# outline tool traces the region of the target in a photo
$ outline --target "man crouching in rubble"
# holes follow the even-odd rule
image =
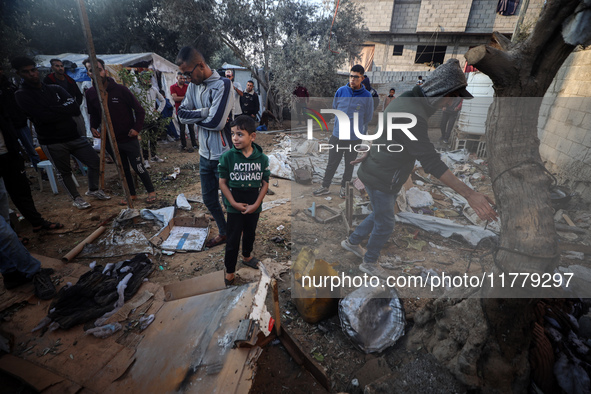
[[[433,145],[429,140],[427,119],[439,109],[450,105],[456,96],[469,99],[474,97],[466,90],[467,82],[457,59],[451,60],[435,69],[424,83],[403,94],[396,100],[392,101],[383,114],[385,121],[390,113],[410,113],[416,116],[417,124],[408,130],[418,139],[414,142],[404,133],[393,133],[392,138],[396,141],[388,141],[386,132],[374,142],[370,151],[351,163],[362,163],[358,172],[359,178],[363,183],[370,199],[373,211],[355,230],[348,238],[342,241],[341,246],[364,260],[358,269],[370,275],[388,276],[378,263],[380,252],[386,242],[390,237],[394,228],[394,206],[398,192],[413,170],[415,161],[419,161],[426,172],[431,174],[464,197],[482,220],[497,220],[497,214],[491,206],[493,202],[489,197],[473,190],[457,178],[441,160]],[[389,144],[393,142],[403,145],[404,149],[399,152],[392,152],[376,149],[376,145],[382,143]],[[359,244],[369,236],[366,251]]]

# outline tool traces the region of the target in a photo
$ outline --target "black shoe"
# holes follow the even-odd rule
[[[35,274],[33,279],[35,288],[35,294],[39,299],[44,300],[48,300],[52,298],[56,295],[56,290],[50,276],[50,272],[53,273],[53,270],[42,269],[36,274]]]
[[[3,282],[5,289],[10,290],[20,286],[29,282],[34,278],[27,278],[25,274],[18,271],[13,271],[11,272],[7,272],[3,273]]]

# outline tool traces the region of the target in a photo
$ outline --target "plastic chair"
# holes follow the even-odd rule
[[[38,170],[38,177],[39,181],[40,191],[43,191],[41,169],[45,169],[47,174],[51,189],[54,194],[58,194],[57,184],[54,172],[52,163],[48,160],[44,160],[37,164]],[[77,187],[80,187],[76,179],[72,173],[72,178]]]

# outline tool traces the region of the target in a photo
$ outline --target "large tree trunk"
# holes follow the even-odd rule
[[[490,43],[472,49],[465,55],[467,62],[491,77],[497,97],[489,110],[486,129],[490,174],[501,223],[500,245],[495,258],[496,269],[505,272],[552,272],[560,259],[549,191],[551,178],[545,170],[539,152],[539,143],[537,126],[539,109],[544,95],[560,67],[575,47],[563,39],[564,22],[575,13],[580,0],[548,0],[533,31],[525,41],[515,44],[499,33],[494,33]],[[480,303],[473,300],[456,301],[443,315],[426,311],[417,324],[427,333],[412,332],[411,342],[422,344],[452,370],[461,381],[474,388],[479,387],[487,391],[503,391],[524,392],[529,384],[528,350],[532,336],[534,302],[529,299],[506,299],[482,298]],[[485,327],[475,326],[465,338],[454,333],[451,316],[455,315],[459,309],[484,318]],[[455,355],[445,353],[441,344],[451,339],[457,349]],[[467,365],[476,365],[475,369],[461,368],[462,362]],[[431,308],[439,309],[438,299]]]

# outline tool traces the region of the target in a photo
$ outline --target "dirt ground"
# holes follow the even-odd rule
[[[289,273],[284,273],[279,284],[279,296],[282,322],[326,371],[332,384],[331,392],[362,393],[364,385],[388,374],[398,385],[382,392],[462,392],[466,391],[448,371],[440,367],[434,359],[423,351],[413,352],[406,351],[406,337],[380,354],[367,355],[357,349],[342,332],[339,317],[335,315],[316,324],[307,324],[300,316],[291,297],[291,282]],[[266,197],[265,201],[288,198],[292,201],[261,213],[254,252],[259,259],[270,258],[283,262],[296,259],[292,254],[305,246],[314,248],[318,257],[333,263],[338,270],[351,274],[358,274],[359,258],[342,250],[338,244],[348,234],[342,219],[323,225],[304,214],[311,201],[337,209],[344,200],[339,198],[337,185],[331,186],[331,196],[312,197],[312,192],[319,184],[301,185],[283,179],[271,178],[270,189],[275,193]],[[120,212],[123,191],[114,164],[106,164],[106,189],[113,199],[107,201],[88,200],[93,207],[82,211],[74,208],[62,188],[57,196],[52,194],[47,181],[43,181],[44,190],[40,193],[36,176],[32,168],[28,171],[37,208],[47,220],[61,222],[66,226],[63,230],[34,233],[26,221],[21,221],[18,230],[21,236],[29,238],[28,249],[32,252],[59,259],[96,229],[101,222]],[[438,271],[480,273],[492,264],[491,256],[480,258],[489,252],[485,245],[476,250],[464,241],[444,238],[407,225],[397,225],[394,235],[382,252],[386,262],[390,262],[392,275],[422,272],[420,266]],[[179,142],[159,141],[158,153],[165,163],[151,163],[150,173],[158,195],[158,201],[151,205],[146,204],[144,187],[139,184],[136,208],[159,208],[173,205],[178,194],[200,194],[197,153],[179,152]],[[275,341],[266,347],[258,363],[258,369],[251,393],[303,392],[318,393],[325,391],[309,373],[291,359],[282,345]],[[178,253],[171,256],[158,254],[154,256],[157,268],[149,280],[163,285],[223,269],[224,246],[218,246],[198,253]],[[430,300],[402,292],[401,297],[407,320],[406,332],[412,327],[415,313]],[[285,133],[258,134],[256,140],[268,154]],[[202,203],[192,203],[193,211],[177,211],[177,216],[193,216],[208,212]],[[484,178],[473,183],[478,189],[493,196],[484,162]],[[136,227],[150,238],[159,228],[150,222],[140,222]],[[182,170],[176,180],[165,180],[165,176],[173,172],[175,166]],[[86,178],[77,174],[81,195],[86,189]],[[450,208],[450,202],[443,200],[435,200],[441,209]],[[76,258],[76,263],[89,264],[96,259]],[[121,257],[101,259],[100,264],[122,260]],[[438,131],[432,130],[432,140],[438,140]],[[213,220],[211,238],[218,232]],[[416,245],[416,240],[425,242],[419,250]],[[285,122],[284,128],[289,128],[289,122]],[[276,242],[279,236],[284,242]]]

